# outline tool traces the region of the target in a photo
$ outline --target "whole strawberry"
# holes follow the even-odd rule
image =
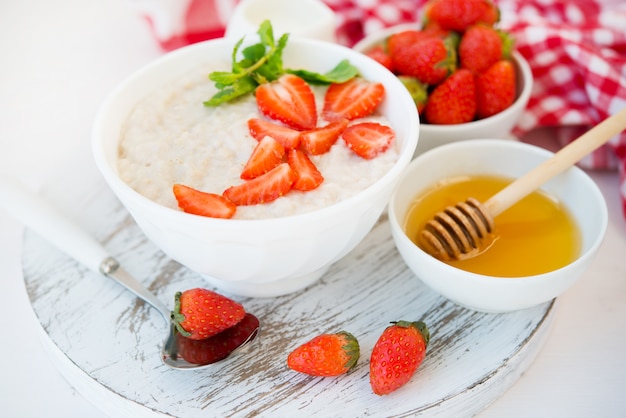
[[[460,66],[476,73],[482,72],[501,59],[510,55],[512,44],[512,39],[504,32],[483,24],[477,24],[469,27],[462,36],[459,44],[458,53]]]
[[[246,313],[243,319],[235,325],[211,337],[200,340],[193,339],[182,336],[178,337],[178,354],[189,363],[200,365],[210,364],[225,359],[238,347],[249,339],[254,336],[254,331],[259,329],[259,320],[252,314]]]
[[[473,120],[476,110],[476,90],[474,76],[468,69],[460,69],[447,78],[434,89],[430,95],[424,111],[425,117],[427,122],[433,124],[456,124],[469,122]]]
[[[393,63],[391,57],[387,51],[384,45],[377,45],[365,53],[369,57],[373,59],[381,64],[387,68],[388,70],[393,71]]]
[[[288,367],[295,371],[315,376],[336,376],[345,373],[355,366],[358,360],[360,353],[359,343],[353,335],[344,331],[332,334],[323,334],[315,337],[311,340],[298,347],[288,355],[287,362]]]
[[[469,26],[478,23],[494,24],[499,18],[499,12],[495,5],[489,0],[431,0],[425,5],[424,12],[426,21],[434,21],[445,29],[461,32],[465,31]]]
[[[509,107],[515,101],[516,87],[516,77],[515,70],[511,61],[505,60],[500,60],[476,77],[476,85],[477,117],[484,118],[496,114]]]
[[[455,44],[455,38],[451,36],[443,39],[435,36],[426,36],[413,43],[399,43],[394,47],[390,47],[390,52],[394,68],[398,74],[415,77],[424,83],[432,85],[439,83],[447,77],[457,67],[457,58]]]
[[[195,288],[175,293],[175,307],[171,313],[171,317],[180,333],[187,338],[198,340],[209,338],[239,323],[244,317],[245,311],[242,305],[224,296],[210,290],[201,288]]]
[[[409,382],[424,358],[430,337],[429,331],[425,323],[421,321],[415,322],[399,321],[386,328],[374,346],[370,361],[370,383],[374,393],[378,395],[389,394]]]

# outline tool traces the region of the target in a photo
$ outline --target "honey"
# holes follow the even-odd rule
[[[580,252],[582,239],[577,225],[567,208],[553,197],[541,191],[535,191],[495,218],[494,239],[488,249],[475,257],[463,260],[445,261],[450,265],[475,273],[499,277],[519,277],[540,274],[560,268],[575,260]],[[484,202],[511,182],[511,179],[492,176],[469,176],[448,179],[437,184],[415,199],[407,214],[404,227],[408,237],[418,245],[418,236],[427,221],[444,208],[472,197]]]

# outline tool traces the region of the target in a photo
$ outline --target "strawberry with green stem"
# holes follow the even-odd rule
[[[457,56],[456,51],[457,37],[452,35],[442,38],[437,36],[423,35],[413,43],[405,42],[390,49],[393,62],[394,68],[398,74],[408,76],[414,77],[427,84],[432,85],[439,83],[457,68]]]
[[[513,40],[511,36],[505,32],[483,24],[477,24],[469,27],[460,39],[458,50],[460,67],[466,68],[475,73],[479,73],[485,70],[498,61],[504,58],[509,58],[513,47]]]
[[[435,124],[453,124],[466,123],[473,120],[476,112],[476,88],[474,76],[468,69],[459,69],[434,88],[430,95],[424,111],[425,118],[428,123]]]
[[[425,357],[426,349],[430,339],[430,333],[425,323],[421,321],[414,322],[398,321],[385,329],[375,344],[370,359],[370,382],[373,392],[378,395],[386,395],[398,389],[410,381]]]
[[[484,23],[492,25],[499,19],[499,13],[496,7],[491,0],[430,0],[424,7],[424,16],[426,22],[434,21],[441,27],[445,29],[459,32],[463,32],[471,25],[478,23]]]
[[[244,318],[245,310],[242,305],[227,297],[207,289],[201,288],[194,288],[175,293],[175,304],[174,309],[171,313],[171,317],[178,331],[185,337],[196,340],[202,340],[213,336],[237,324]]]
[[[516,93],[516,76],[515,69],[512,62],[508,60],[500,60],[476,77],[476,88],[477,116],[480,118],[488,117],[498,113],[509,107],[515,101]]]
[[[287,364],[289,368],[295,371],[315,376],[337,376],[346,373],[356,365],[360,354],[360,348],[357,339],[351,334],[344,331],[331,334],[323,334],[317,336],[293,350],[288,356],[287,360]]]

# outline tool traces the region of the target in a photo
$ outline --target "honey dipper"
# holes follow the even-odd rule
[[[575,164],[586,155],[599,147],[626,128],[626,107],[600,123],[557,152],[550,158],[529,172],[514,181],[483,203],[472,197],[463,202],[447,207],[429,220],[419,234],[419,241],[423,249],[433,256],[444,261],[466,259],[480,254],[486,247],[494,232],[494,218],[537,189],[546,182]]]

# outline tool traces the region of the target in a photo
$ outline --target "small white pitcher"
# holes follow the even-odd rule
[[[336,42],[336,17],[333,11],[320,0],[242,0],[235,9],[227,25],[225,35],[227,37],[241,38],[243,35],[256,33],[261,22],[267,19],[271,22],[276,39],[286,32],[292,35],[332,42]]]

